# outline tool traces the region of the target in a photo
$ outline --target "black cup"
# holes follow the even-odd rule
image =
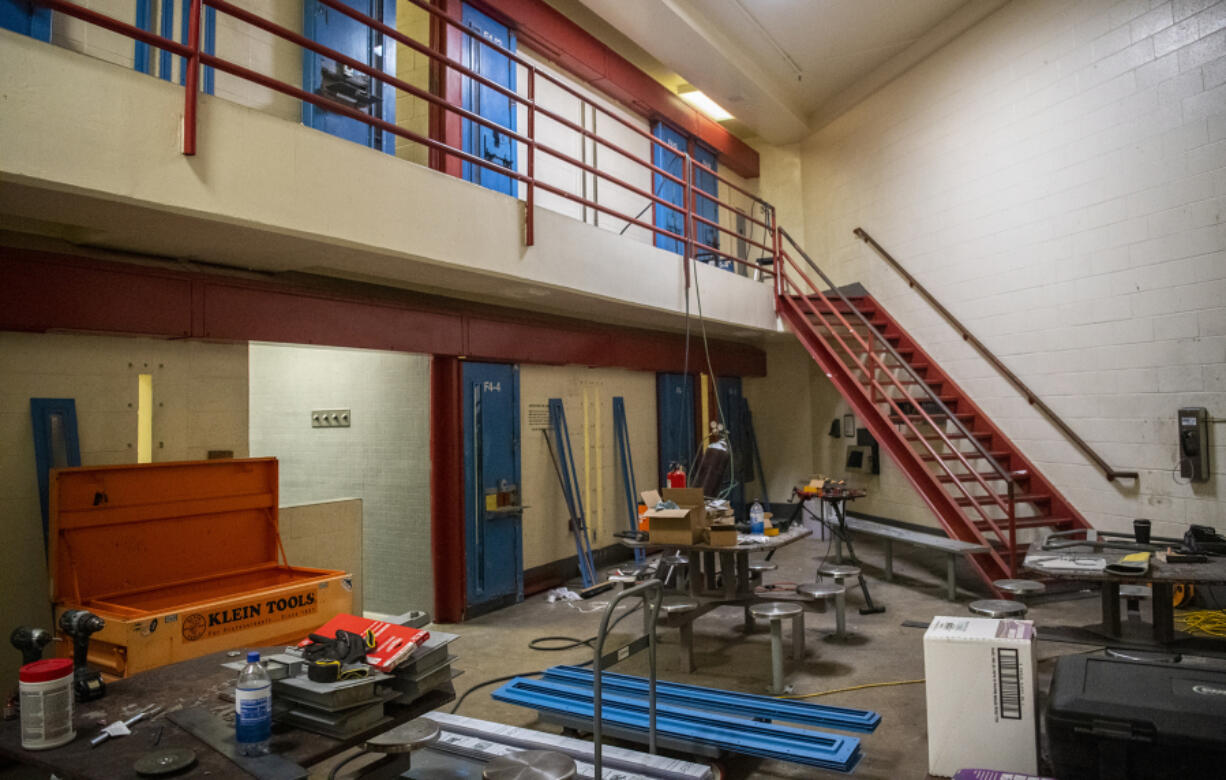
[[[1151,521],[1147,519],[1135,519],[1133,524],[1135,539],[1138,544],[1146,545],[1150,543],[1151,535]]]

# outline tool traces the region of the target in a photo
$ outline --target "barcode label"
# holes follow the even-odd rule
[[[970,619],[965,619],[957,620],[949,618],[933,622],[933,628],[938,631],[955,632],[961,633],[967,631],[970,625]]]
[[[1022,716],[1021,701],[1021,683],[1018,650],[1009,648],[997,648],[998,664],[998,686],[1001,718],[1021,720]]]

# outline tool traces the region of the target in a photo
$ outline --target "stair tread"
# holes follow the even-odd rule
[[[933,441],[940,441],[945,439],[952,440],[966,440],[971,438],[964,434],[959,432],[942,432],[944,435],[938,435],[934,433],[933,435],[919,436],[908,432],[903,435],[904,439],[911,441],[918,441],[921,439]],[[989,440],[994,435],[990,433],[980,433],[972,432],[971,435],[978,440]]]
[[[940,456],[940,460],[958,460],[959,456],[968,459],[981,459],[987,457],[983,454],[978,452],[969,453],[945,454]],[[1008,457],[1011,453],[1008,451],[989,451],[990,455],[998,460]],[[932,455],[924,454],[920,456],[921,460],[928,462],[933,462],[938,459]]]
[[[984,480],[999,480],[1003,481],[1004,477],[995,472],[976,472],[976,474],[959,474],[952,477],[944,474],[936,476],[938,481],[946,484],[950,484],[956,481],[965,482],[971,482],[978,481],[976,475]]]
[[[1049,502],[1051,498],[1050,494],[1032,493],[1021,493],[1014,496],[1016,502],[1039,503]],[[976,503],[981,505],[988,504],[994,504],[996,498],[1000,498],[1006,505],[1008,501],[1008,496],[1003,494],[977,496],[973,497]],[[960,506],[970,506],[973,502],[964,496],[961,496],[954,499]]]
[[[1032,517],[1016,518],[1015,523],[1015,528],[1031,528],[1051,526],[1059,527],[1073,522],[1073,518],[1069,517],[1040,516]],[[986,521],[974,519],[973,524],[982,530],[990,528]],[[1007,527],[1008,521],[1004,519],[996,520],[997,525],[1003,528]]]

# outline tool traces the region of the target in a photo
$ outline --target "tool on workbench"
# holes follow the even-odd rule
[[[105,621],[88,610],[75,609],[66,611],[60,616],[59,627],[66,634],[72,638],[74,649],[74,689],[77,701],[88,702],[105,696],[106,686],[99,671],[88,669],[88,652],[91,635],[105,627]]]
[[[197,759],[194,751],[188,748],[168,748],[143,754],[134,764],[133,768],[138,775],[155,777],[175,774],[195,764]]]
[[[53,639],[51,632],[41,628],[26,626],[19,626],[12,631],[10,638],[11,644],[22,653],[22,666],[41,660],[43,647]]]
[[[96,747],[111,738],[129,734],[131,727],[141,720],[153,717],[160,713],[164,707],[154,704],[146,707],[131,717],[125,720],[118,720],[103,728],[100,733],[90,740],[91,747]]]
[[[340,629],[336,630],[334,638],[312,632],[308,637],[312,643],[303,647],[303,656],[308,662],[323,661],[335,661],[341,664],[350,664],[363,660],[368,653],[375,649],[377,642],[373,629],[368,628],[361,633]]]

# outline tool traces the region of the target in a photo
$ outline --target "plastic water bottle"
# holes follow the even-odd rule
[[[750,516],[751,534],[760,534],[764,533],[764,510],[760,502],[755,501],[750,510]]]
[[[256,650],[247,653],[247,664],[239,675],[235,693],[236,711],[235,727],[238,754],[245,756],[258,756],[268,754],[271,726],[272,702],[271,681],[265,669],[260,663],[260,654]]]

